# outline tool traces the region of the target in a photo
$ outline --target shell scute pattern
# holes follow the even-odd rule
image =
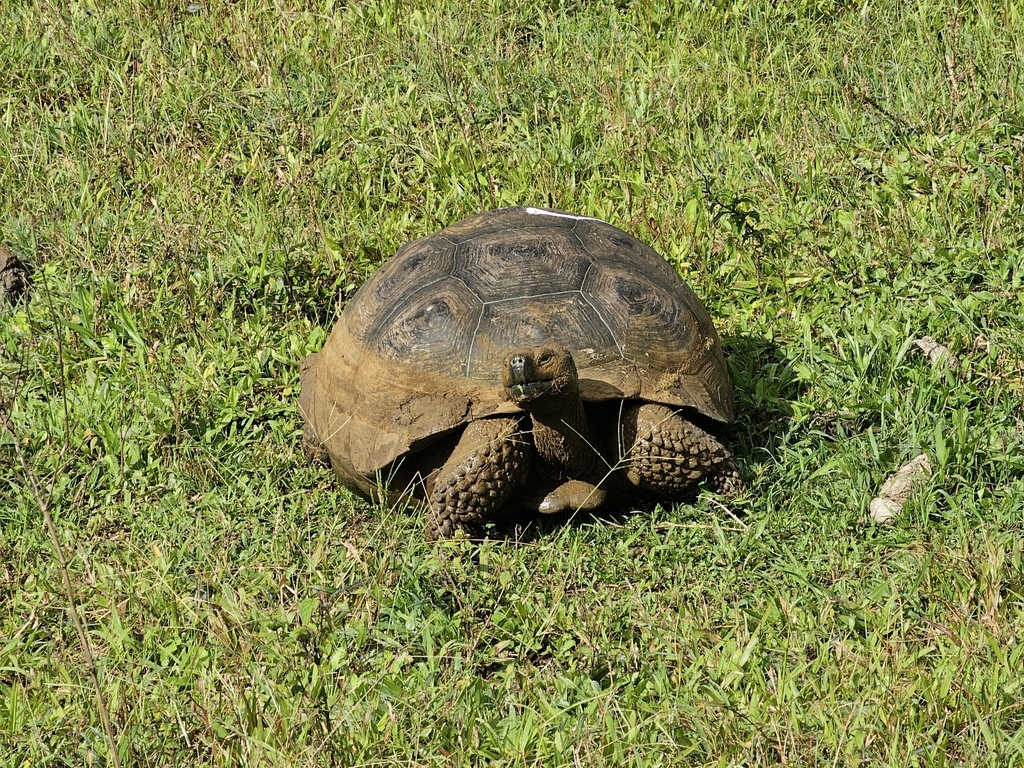
[[[418,366],[439,374],[485,379],[495,376],[507,348],[554,341],[575,351],[593,350],[578,362],[583,367],[619,359],[661,364],[674,356],[658,354],[658,349],[686,349],[694,332],[706,333],[705,325],[677,299],[678,281],[671,266],[640,242],[610,225],[595,220],[536,216],[513,221],[500,214],[474,228],[457,225],[440,234],[407,245],[369,281],[367,295],[355,298],[356,334],[373,347],[380,357]]]
[[[485,303],[512,300],[579,290],[591,260],[571,232],[527,231],[511,241],[505,233],[497,233],[470,240],[457,248],[454,276],[462,281]]]
[[[619,357],[614,338],[606,325],[589,304],[582,300],[580,291],[574,291],[486,304],[475,338],[470,373],[475,378],[499,377],[503,358],[509,349],[526,346],[536,346],[553,340],[575,351],[586,348],[592,349],[592,354],[577,361],[581,365]]]
[[[433,372],[458,376],[465,375],[465,363],[469,358],[479,316],[483,305],[475,294],[457,280],[449,277],[416,291],[397,304],[399,310],[389,315],[389,322],[374,329],[374,344],[378,355],[383,358],[400,361],[412,361]]]
[[[395,301],[396,297],[410,297],[418,292],[429,291],[432,286],[445,279],[451,274],[454,264],[454,245],[441,235],[435,235],[404,245],[395,256],[374,273],[348,304],[345,310],[350,331],[359,339],[369,343],[394,321],[394,316],[403,309],[403,302]]]
[[[632,265],[598,264],[589,278],[585,291],[599,307],[627,359],[655,360],[664,364],[685,358],[695,341],[694,334],[706,334],[709,328],[691,309],[685,295],[681,297],[679,285],[660,283],[643,274],[638,274]]]

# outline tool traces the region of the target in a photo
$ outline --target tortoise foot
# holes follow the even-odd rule
[[[715,437],[696,426],[668,407],[656,404],[637,404],[624,409],[619,429],[621,460],[629,483],[640,490],[669,499],[681,499],[693,494],[703,480],[714,491],[730,495],[743,489],[736,463],[729,452]]]
[[[524,512],[551,515],[580,511],[589,512],[595,510],[604,504],[608,496],[607,492],[592,483],[580,480],[570,480],[560,483],[541,483],[539,488],[516,500]]]
[[[430,496],[426,527],[427,537],[432,540],[452,537],[461,531],[474,538],[482,534],[483,526],[497,518],[500,511],[514,491],[525,482],[529,469],[531,447],[527,437],[523,434],[519,420],[511,418],[491,418],[472,422],[467,426],[449,459],[437,474]]]
[[[590,483],[579,480],[570,480],[563,483],[547,494],[538,506],[538,511],[544,515],[580,511],[590,512],[597,509],[604,503],[608,494],[603,490]]]

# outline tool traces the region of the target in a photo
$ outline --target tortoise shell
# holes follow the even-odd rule
[[[717,422],[732,422],[734,397],[716,329],[701,302],[666,261],[638,239],[598,219],[538,208],[507,208],[475,215],[400,248],[397,254],[368,279],[349,302],[322,350],[302,362],[300,409],[308,425],[329,454],[336,471],[351,488],[372,494],[378,475],[400,456],[417,450],[475,418],[519,411],[502,393],[502,361],[509,350],[554,342],[571,350],[579,373],[581,395],[586,402],[630,398],[690,409]]]

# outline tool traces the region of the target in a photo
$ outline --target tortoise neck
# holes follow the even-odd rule
[[[598,472],[600,461],[588,424],[582,400],[576,394],[568,401],[561,399],[533,403],[529,411],[533,425],[533,438],[537,453],[542,460],[569,478],[577,479],[588,478]]]

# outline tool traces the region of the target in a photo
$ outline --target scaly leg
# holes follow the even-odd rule
[[[743,486],[735,461],[727,449],[714,437],[666,406],[648,403],[630,405],[623,409],[619,429],[619,448],[627,479],[632,485],[651,494],[671,499],[682,499],[692,494],[703,480],[714,491],[727,495],[741,491]]]
[[[511,495],[526,481],[532,449],[528,435],[523,433],[519,418],[490,418],[470,422],[448,460],[437,474],[429,499],[426,528],[427,538],[432,539],[452,537],[459,529],[471,535],[479,535],[484,524],[494,520]]]

